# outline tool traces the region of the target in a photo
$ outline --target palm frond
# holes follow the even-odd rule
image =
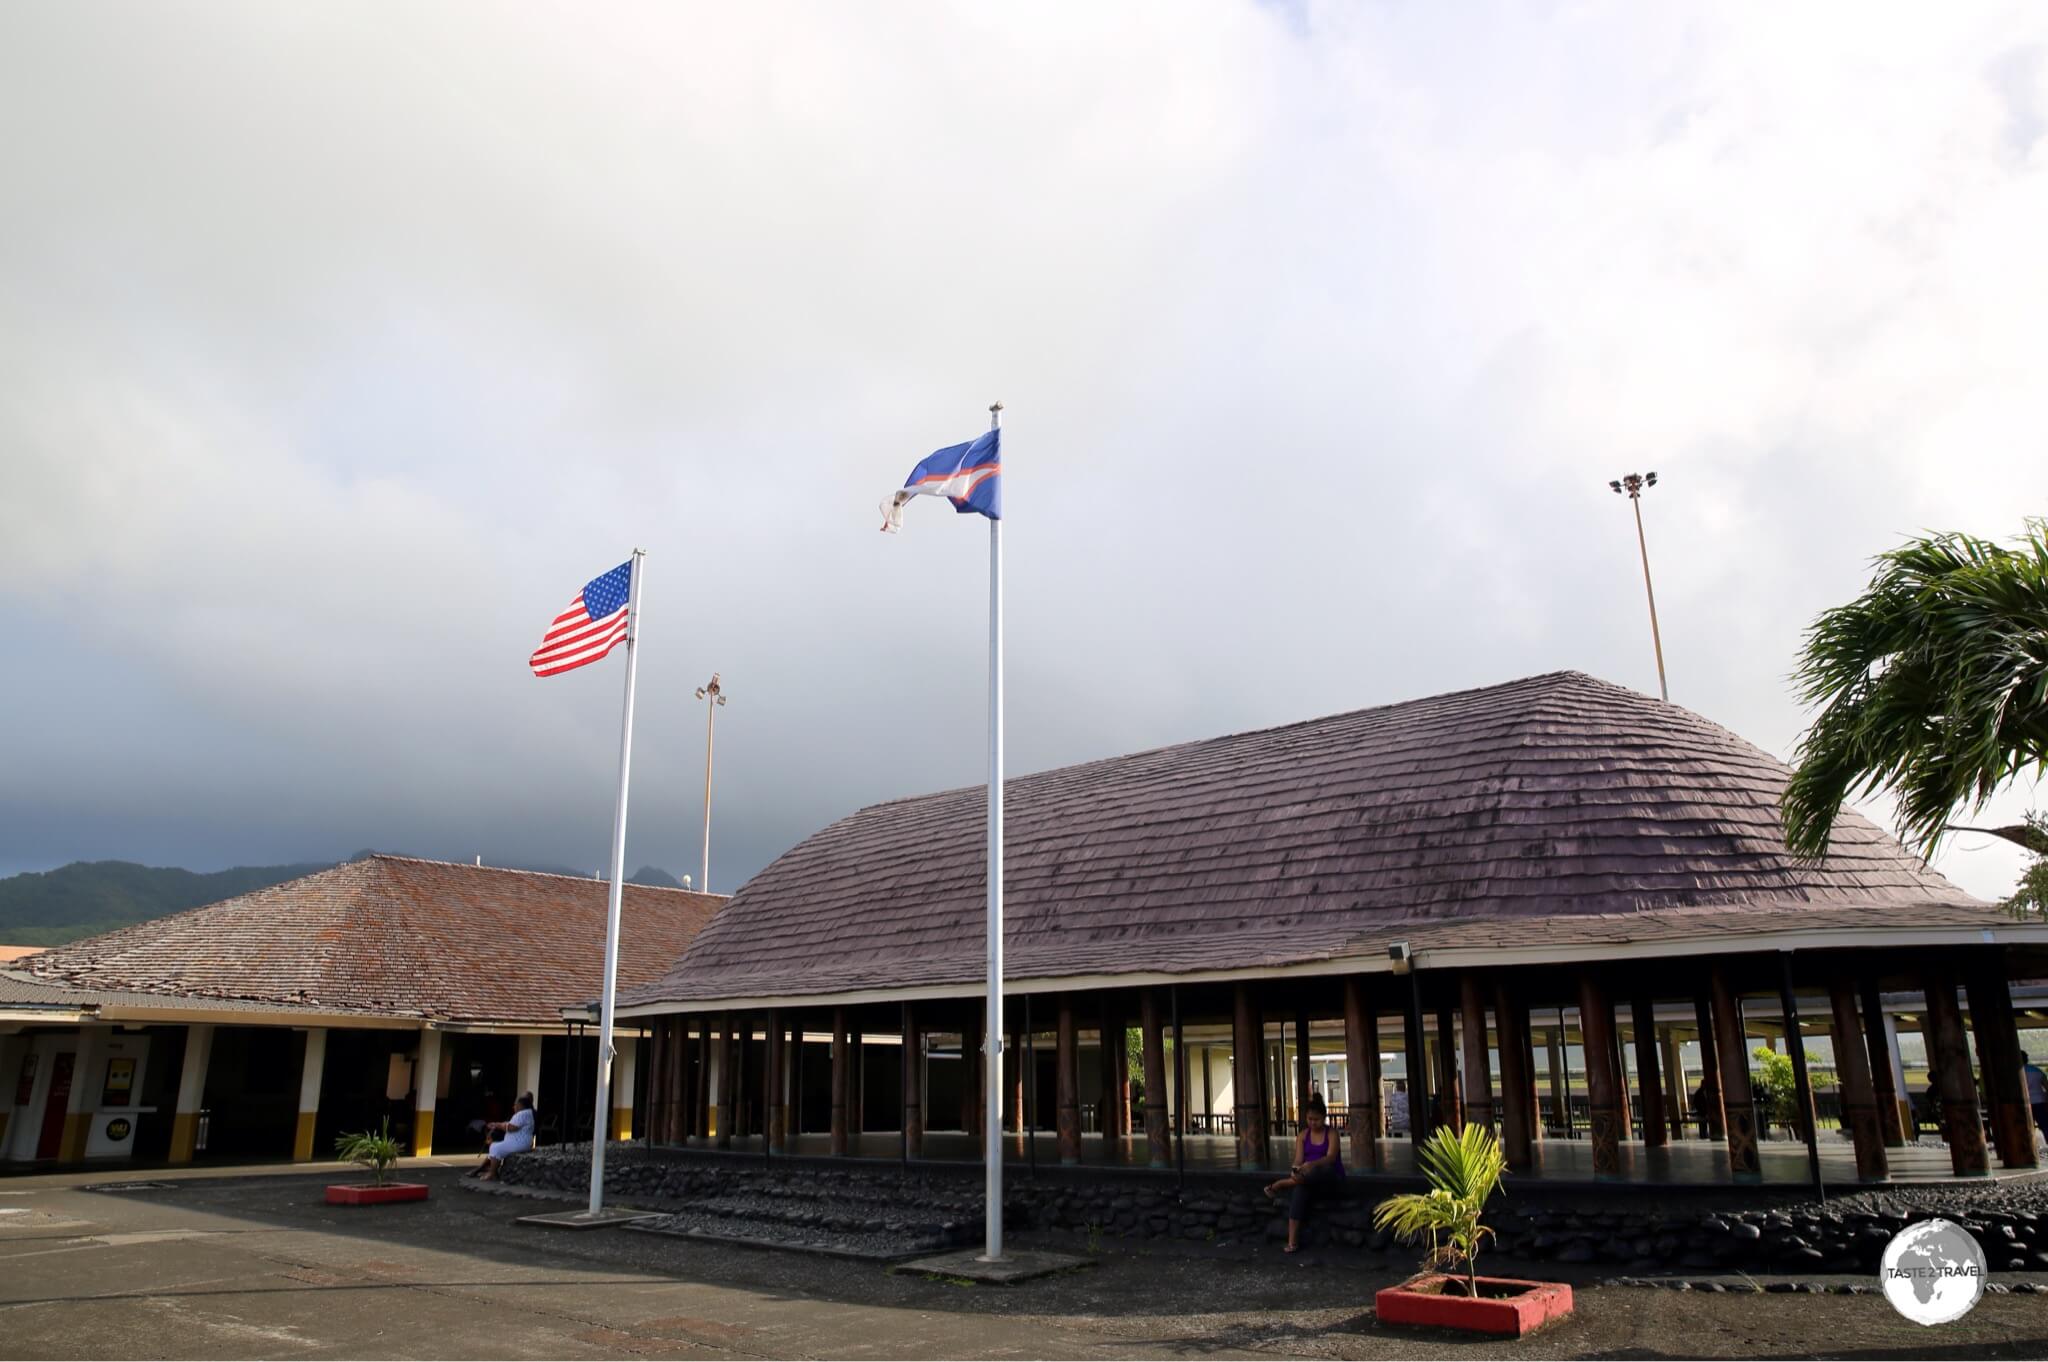
[[[1782,812],[1788,847],[1803,857],[1822,856],[1843,802],[1889,788],[1896,794],[1900,835],[1930,855],[1958,809],[1977,809],[2017,774],[2048,771],[2048,521],[2034,519],[2013,548],[1961,534],[1928,535],[1880,556],[1863,595],[1823,614],[1810,626],[1793,682],[1801,701],[1819,710],[1799,745]]]

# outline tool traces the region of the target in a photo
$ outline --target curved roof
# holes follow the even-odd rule
[[[601,991],[608,881],[376,854],[283,884],[47,950],[17,963],[17,973],[76,987],[201,999],[233,999],[438,1020],[560,1026],[562,1007],[582,1005]],[[657,981],[722,902],[725,896],[628,884],[623,894],[619,976],[620,989]]]
[[[1777,812],[1789,770],[1763,751],[1691,712],[1579,673],[1565,672],[1017,777],[1005,782],[1005,974],[1023,980],[1140,971],[1183,973],[1290,964],[1383,950],[1390,931],[1444,945],[1491,940],[1508,950],[1582,932],[1587,942],[1669,934],[1674,917],[1708,930],[1787,921],[1841,925],[1887,920],[1870,909],[1909,908],[1919,922],[1997,921],[1995,910],[1962,893],[1864,818],[1845,812],[1824,861],[1804,864],[1785,852]],[[986,791],[978,786],[875,805],[833,823],[784,854],[742,888],[660,983],[627,995],[629,1005],[959,985],[975,989],[984,972]]]

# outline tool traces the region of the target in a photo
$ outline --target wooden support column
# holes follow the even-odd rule
[[[1112,1014],[1113,1028],[1112,1060],[1116,1077],[1112,1085],[1115,1109],[1115,1126],[1120,1139],[1127,1139],[1134,1134],[1134,1111],[1128,1049],[1129,1018],[1127,1013],[1119,1010]]]
[[[651,1034],[649,1061],[649,1108],[646,1120],[648,1141],[658,1144],[667,1142],[667,1132],[665,1127],[667,1052],[667,1023],[665,1019],[655,1021]]]
[[[1350,1128],[1352,1164],[1360,1169],[1378,1169],[1381,1165],[1379,1142],[1384,1126],[1381,1104],[1377,1013],[1367,998],[1364,980],[1354,976],[1344,980],[1344,1010],[1348,1087],[1348,1123]]]
[[[1891,1030],[1883,1008],[1881,992],[1876,978],[1865,976],[1860,987],[1861,1015],[1869,1069],[1876,1103],[1879,1127],[1886,1147],[1900,1147],[1907,1143],[1907,1119],[1901,1103],[1892,1060]]]
[[[1854,986],[1847,978],[1836,978],[1830,982],[1832,1034],[1843,1122],[1853,1142],[1859,1178],[1869,1184],[1889,1181],[1888,1162]]]
[[[1526,1012],[1518,999],[1512,996],[1506,984],[1497,982],[1494,991],[1495,1020],[1501,1071],[1500,1133],[1504,1157],[1510,1170],[1524,1171],[1533,1165],[1533,1141],[1536,1119]]]
[[[737,1046],[733,1015],[728,1012],[722,1014],[718,1046],[718,1069],[717,1100],[713,1116],[715,1128],[715,1145],[722,1149],[730,1147],[737,1122],[738,1088],[737,1077]]]
[[[1967,980],[1968,1006],[2000,1161],[2008,1168],[2032,1168],[2038,1166],[2034,1127],[2023,1070],[2023,1061],[2002,954],[1996,947],[1974,953]]]
[[[849,1149],[848,1097],[849,1093],[849,1038],[845,1008],[834,1008],[832,1015],[830,1096],[831,1102],[829,1150],[832,1156],[845,1156]]]
[[[1669,1138],[1653,1000],[1639,995],[1631,1004],[1645,1144],[1652,1148],[1666,1146]]]
[[[1953,1173],[1958,1176],[1986,1176],[1990,1173],[1977,1085],[1971,1069],[1969,1049],[1957,1003],[1954,970],[1945,961],[1928,968],[1925,987],[1928,1010],[1928,1052],[1940,1097],[1944,1138],[1949,1144]]]
[[[1590,1111],[1590,1138],[1594,1176],[1603,1180],[1620,1176],[1621,1110],[1617,1090],[1621,1076],[1615,1072],[1613,1006],[1600,982],[1590,972],[1581,974],[1579,985],[1579,1007]]]
[[[1725,1108],[1722,1096],[1721,1071],[1713,1012],[1708,992],[1695,995],[1694,1002],[1699,1044],[1701,1052],[1701,1077],[1698,1092],[1698,1105],[1692,1114],[1695,1119],[1704,1119],[1706,1137],[1714,1139],[1725,1138]]]
[[[856,1025],[850,1025],[847,1033],[848,1069],[846,1099],[848,1132],[855,1146],[866,1129],[865,1092],[865,1062],[862,1030]]]
[[[1078,1088],[1078,1040],[1071,995],[1061,993],[1057,1007],[1056,1030],[1056,1144],[1061,1165],[1077,1165],[1081,1160],[1081,1130]]]
[[[1621,1038],[1621,1031],[1618,1024],[1610,1024],[1611,1062],[1616,1081],[1618,1124],[1618,1137],[1624,1141],[1632,1139],[1634,1127],[1628,1069],[1625,1060],[1625,1051]],[[1614,1015],[1610,998],[1610,1019]]]
[[[667,1096],[665,1122],[669,1143],[680,1146],[686,1142],[689,1117],[690,1036],[687,1018],[678,1015],[671,1022],[665,1050],[666,1092]]]
[[[1559,1025],[1550,1029],[1546,1048],[1547,1052],[1548,1075],[1554,1121],[1559,1129],[1569,1131],[1571,1126],[1570,1098],[1568,1076],[1568,1048],[1565,1042],[1565,1031],[1561,1021]]]
[[[707,1014],[700,1019],[697,1040],[697,1073],[694,1090],[693,1133],[700,1138],[708,1138],[712,1133],[711,1110],[714,1097],[712,1078],[714,1065],[713,1026],[711,1017]]]
[[[974,1010],[963,1018],[961,1037],[961,1054],[963,1073],[959,1115],[962,1130],[971,1136],[983,1134],[983,1107],[985,1100],[985,1075],[982,1065],[982,1054],[984,1019],[979,1010]]]
[[[1711,1015],[1717,1060],[1723,1122],[1733,1178],[1739,1182],[1756,1182],[1762,1177],[1744,1026],[1738,999],[1728,985],[1724,968],[1716,963],[1710,970]]]
[[[1493,1128],[1496,1124],[1489,1059],[1486,1001],[1478,977],[1468,970],[1460,980],[1460,1004],[1463,1048],[1464,1118],[1467,1123]],[[1503,1085],[1507,1081],[1503,1063]]]
[[[1463,1128],[1464,1115],[1457,1059],[1457,1049],[1453,1008],[1447,1003],[1438,1008],[1435,1071],[1437,1124],[1445,1125],[1455,1131]]]
[[[1141,1041],[1144,1084],[1144,1123],[1150,1167],[1155,1168],[1171,1167],[1173,1154],[1168,1118],[1165,1049],[1158,988],[1142,989],[1140,1000]]]
[[[922,1158],[925,1127],[922,1086],[924,1061],[922,1028],[915,1011],[915,1005],[907,1002],[903,1006],[903,1042],[906,1054],[903,1100],[903,1122],[906,1156],[910,1158]]]
[[[786,1059],[783,1013],[772,1008],[767,1014],[764,1111],[766,1116],[765,1138],[769,1151],[777,1153],[786,1152],[788,1123]]]
[[[1665,1097],[1667,1122],[1671,1140],[1687,1139],[1688,1121],[1688,1096],[1695,1086],[1686,1070],[1680,1037],[1675,1027],[1666,1027],[1662,1035],[1663,1070],[1661,1074]]]
[[[1247,984],[1235,985],[1233,1017],[1233,1087],[1239,1160],[1243,1167],[1263,1171],[1269,1158],[1267,1114],[1263,1091],[1263,1026],[1258,1006]]]
[[[1099,1051],[1098,1091],[1096,1095],[1098,1133],[1102,1136],[1104,1160],[1115,1160],[1119,1154],[1116,1091],[1123,1067],[1122,1056],[1113,1052],[1113,1046],[1122,1033],[1113,1006],[1106,994],[1101,1000],[1097,1015]]]
[[[1008,1072],[1011,1088],[1011,1127],[1019,1133],[1027,1130],[1026,1089],[1028,1054],[1025,1034],[1020,1030],[1012,1030],[1008,1044]]]

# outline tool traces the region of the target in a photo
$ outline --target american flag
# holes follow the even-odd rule
[[[627,634],[632,565],[630,560],[586,584],[571,605],[551,622],[539,648],[530,656],[529,665],[536,677],[552,676],[603,659]]]

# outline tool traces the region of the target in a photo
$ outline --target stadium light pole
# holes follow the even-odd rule
[[[715,673],[708,684],[695,690],[696,698],[707,702],[707,729],[703,835],[700,892],[710,893],[709,865],[715,709],[727,703],[722,687],[719,674]]]
[[[1653,471],[1646,474],[1629,473],[1619,480],[1609,481],[1612,492],[1627,495],[1633,505],[1638,536],[1660,685],[1660,697],[1668,704],[1669,696],[1659,627],[1640,506],[1641,493],[1657,484],[1658,474]]]

